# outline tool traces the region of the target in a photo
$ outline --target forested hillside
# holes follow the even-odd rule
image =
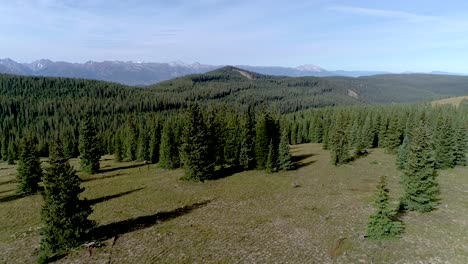
[[[312,107],[357,103],[356,99],[349,97],[343,89],[335,89],[328,87],[326,83],[317,78],[283,80],[279,78],[274,79],[249,72],[247,77],[243,75],[235,68],[225,68],[206,75],[198,75],[175,80],[151,89],[135,88],[112,83],[78,79],[15,76],[11,75],[0,75],[0,130],[2,137],[3,158],[7,159],[8,147],[13,154],[18,147],[20,139],[26,134],[33,134],[38,140],[41,155],[48,156],[48,143],[58,134],[71,142],[63,142],[73,147],[76,156],[77,150],[78,127],[80,121],[86,114],[90,114],[95,118],[100,137],[106,140],[131,119],[136,122],[137,127],[146,126],[160,117],[174,114],[174,110],[186,108],[192,102],[221,106],[227,103],[234,109],[246,109],[247,106],[260,107],[265,104],[280,112],[291,112]],[[102,145],[108,145],[107,140]]]
[[[392,154],[397,154],[397,166],[403,173],[401,184],[403,191],[400,201],[400,213],[410,210],[429,212],[437,207],[439,190],[436,171],[466,164],[468,104],[462,102],[458,108],[448,105],[433,108],[430,104],[406,105],[371,105],[364,96],[372,97],[371,87],[350,88],[339,82],[321,78],[292,78],[267,76],[231,67],[227,67],[206,74],[183,77],[148,88],[137,88],[104,82],[76,79],[8,76],[0,75],[0,157],[10,166],[18,164],[16,178],[16,196],[6,197],[5,201],[37,194],[41,189],[44,201],[41,218],[43,223],[39,262],[46,262],[60,253],[89,241],[101,241],[110,231],[88,219],[94,210],[88,202],[80,199],[81,181],[69,163],[69,159],[79,158],[80,173],[87,175],[99,174],[113,169],[102,168],[102,155],[112,155],[115,163],[140,161],[144,165],[155,164],[160,168],[169,170],[182,168],[184,172],[180,179],[202,182],[219,179],[232,174],[256,170],[271,173],[285,173],[300,166],[290,152],[290,145],[313,142],[322,144],[323,149],[330,150],[332,164],[336,166],[355,161],[371,153],[373,148],[381,148]],[[401,235],[403,226],[390,206],[386,178],[382,177],[378,187],[376,211],[370,218],[367,234],[371,238],[378,239]],[[464,89],[460,84],[447,93],[457,93]],[[48,158],[44,171],[39,157]],[[394,95],[382,92],[384,102]],[[69,208],[73,208],[65,213],[54,208]],[[70,221],[71,225],[62,225],[63,219]],[[436,93],[433,87],[432,96]]]
[[[456,96],[468,95],[468,77],[464,76],[446,75],[418,74],[385,74],[383,75],[378,75],[354,78],[344,77],[326,77],[325,79],[329,81],[333,84],[341,87],[345,87],[354,91],[358,94],[363,101],[371,103],[406,103],[421,102],[430,100]]]
[[[333,77],[327,78],[307,77],[293,78],[263,75],[231,67],[226,67],[206,74],[192,75],[172,80],[147,88],[136,88],[112,83],[79,79],[36,77],[26,77],[0,74],[0,130],[2,134],[2,145],[4,157],[10,144],[12,150],[17,147],[22,134],[28,133],[33,134],[38,138],[41,151],[46,156],[49,141],[58,133],[72,139],[78,136],[78,123],[86,113],[91,113],[96,120],[101,137],[107,138],[121,127],[130,118],[137,120],[144,118],[140,123],[149,124],[149,119],[157,119],[156,116],[165,116],[179,109],[184,109],[192,102],[220,107],[227,104],[236,109],[246,109],[247,105],[256,108],[266,105],[280,114],[318,107],[370,103],[411,102],[446,96],[463,95],[467,93],[467,78],[458,76],[412,75],[385,75],[357,78],[349,78]]]

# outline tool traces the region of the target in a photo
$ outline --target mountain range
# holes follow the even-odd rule
[[[197,63],[193,63],[189,64],[181,62],[158,63],[139,61],[106,61],[100,62],[90,61],[83,63],[75,63],[60,61],[52,61],[47,59],[43,59],[28,63],[20,63],[8,58],[4,59],[0,59],[0,73],[34,76],[64,77],[90,79],[109,81],[128,85],[143,86],[149,85],[191,74],[198,74],[207,72],[224,67],[226,65],[208,65]],[[315,65],[304,65],[296,67],[262,66],[236,65],[236,67],[246,70],[268,75],[274,75],[292,77],[312,76],[317,77],[340,76],[354,77],[369,76],[389,73],[380,71],[330,71]],[[442,74],[442,72],[432,72],[432,74]]]

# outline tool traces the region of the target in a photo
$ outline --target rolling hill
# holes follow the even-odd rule
[[[418,102],[449,97],[468,95],[468,76],[443,75],[421,74],[386,74],[356,78],[342,77],[327,77],[325,79],[334,85],[345,87],[354,91],[359,95],[363,101],[371,103],[405,103]]]
[[[264,75],[244,70],[234,67],[225,67],[205,74],[185,76],[151,86],[150,88],[157,91],[169,91],[197,93],[208,93],[208,91],[225,91],[224,100],[232,100],[243,101],[251,99],[287,102],[296,101],[307,107],[314,106],[311,101],[323,101],[327,105],[358,103],[405,103],[420,102],[449,97],[468,95],[468,77],[464,76],[420,74],[386,74],[355,78],[349,77],[294,77]],[[246,74],[255,77],[249,79]]]
[[[468,77],[460,76],[416,74],[393,74],[354,78],[348,77],[292,77],[265,75],[229,66],[203,74],[188,75],[143,88],[139,88],[106,82],[78,79],[0,75],[0,95],[3,102],[8,105],[16,103],[22,104],[29,102],[36,104],[47,102],[58,107],[68,101],[78,106],[78,101],[104,111],[134,111],[158,111],[184,107],[190,101],[261,105],[267,102],[282,112],[292,112],[312,107],[317,107],[366,103],[402,103],[421,102],[451,97],[468,95]]]

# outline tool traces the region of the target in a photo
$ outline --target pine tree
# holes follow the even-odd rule
[[[243,121],[241,124],[241,147],[240,154],[239,160],[240,158],[240,164],[244,169],[249,170],[255,168],[255,132],[253,116],[250,106],[246,113]]]
[[[278,152],[273,142],[273,139],[270,140],[270,141],[266,164],[265,166],[267,171],[270,172],[277,172],[278,170]]]
[[[159,162],[160,140],[161,142],[161,127],[159,123],[160,122],[153,124],[153,126],[150,141],[150,162],[154,164]]]
[[[378,132],[378,147],[381,148],[386,148],[387,146],[387,132],[389,123],[389,119],[387,117],[383,116],[382,116]]]
[[[400,131],[399,124],[398,116],[394,115],[390,118],[388,127],[386,135],[386,143],[385,145],[387,149],[390,153],[394,153],[396,149],[397,150],[401,143],[402,131]]]
[[[288,142],[288,135],[287,130],[288,129],[284,128],[282,134],[281,132],[281,137],[279,146],[278,155],[278,166],[280,170],[290,170],[294,169],[294,166],[290,152],[290,148]]]
[[[101,156],[100,151],[100,146],[95,125],[91,117],[87,115],[81,122],[80,131],[79,141],[80,161],[81,167],[83,171],[92,174],[99,172],[100,166],[99,161]]]
[[[402,232],[403,228],[402,223],[398,221],[395,221],[395,215],[394,211],[389,208],[389,191],[386,183],[386,179],[383,175],[380,179],[380,182],[377,186],[376,198],[374,204],[375,212],[370,217],[367,228],[367,237],[373,239],[377,239],[388,238],[398,236]]]
[[[209,139],[209,145],[215,160],[215,166],[223,166],[225,163],[224,151],[225,137],[224,138],[225,132],[225,124],[223,123],[224,115],[222,115],[214,109],[209,109],[206,118],[206,126],[208,127]]]
[[[46,262],[48,257],[56,253],[76,247],[87,240],[94,223],[87,219],[92,212],[92,208],[86,200],[80,200],[79,197],[84,189],[80,187],[80,180],[75,171],[64,156],[62,144],[58,139],[51,147],[50,165],[46,170],[43,177],[44,189],[43,196],[44,202],[41,213],[41,218],[44,225],[41,231],[42,238],[40,250],[41,252],[39,262]]]
[[[122,162],[123,158],[123,149],[122,142],[120,134],[121,133],[117,133],[114,140],[114,145],[115,143],[114,150],[114,157],[116,162]]]
[[[64,150],[64,155],[68,158],[74,158],[78,156],[79,154],[77,150],[78,150],[76,143],[75,136],[70,133],[66,133],[62,135],[62,139]]]
[[[33,194],[37,192],[39,187],[39,183],[41,179],[42,175],[42,170],[39,157],[37,152],[36,145],[33,139],[26,137],[22,143],[19,159],[18,168],[17,178],[18,184],[18,193],[23,194]]]
[[[215,164],[214,156],[210,153],[211,151],[209,141],[210,141],[208,128],[205,124],[198,105],[192,105],[187,113],[186,122],[182,133],[181,158],[185,172],[184,179],[198,181],[204,181],[212,178]]]
[[[128,129],[127,134],[128,132],[127,139],[127,158],[132,161],[136,160],[137,159],[138,139],[138,133],[137,128],[132,117],[130,117],[127,121],[127,127]]]
[[[270,136],[269,125],[271,121],[270,116],[266,113],[262,113],[258,118],[256,128],[255,150],[255,154],[256,164],[258,169],[264,169],[266,165],[270,144],[270,139],[271,140]]]
[[[434,146],[435,144],[435,153],[436,169],[440,169],[453,168],[456,164],[456,145],[455,132],[452,126],[451,120],[447,117],[445,118],[440,114],[436,125],[435,138]]]
[[[466,154],[468,151],[468,138],[467,133],[468,129],[466,129],[463,125],[462,120],[458,120],[458,122],[456,123],[454,136],[455,140],[455,154],[454,152],[455,159],[454,161],[456,165],[466,166],[467,162],[467,159]]]
[[[348,138],[346,134],[345,121],[345,116],[341,112],[339,117],[336,121],[333,131],[331,151],[332,159],[332,164],[337,165],[342,164],[348,162],[350,158]]]
[[[437,204],[437,197],[439,190],[436,176],[434,156],[434,149],[431,134],[428,125],[425,113],[422,113],[420,119],[411,131],[411,138],[408,149],[408,158],[404,170],[402,181],[404,192],[401,202],[404,209],[413,210],[421,212],[427,212],[433,210]]]
[[[324,134],[323,127],[323,120],[321,116],[318,116],[316,120],[314,128],[314,132],[316,139],[315,143],[322,143]]]
[[[162,131],[161,140],[160,150],[159,159],[160,157],[159,163],[160,168],[173,169],[178,167],[178,163],[176,155],[178,155],[178,150],[175,143],[174,126],[171,120],[167,120],[164,124]]]
[[[9,146],[7,138],[4,134],[3,140],[2,138],[1,150],[1,154],[3,161],[8,161],[8,144]]]
[[[145,128],[142,127],[140,130],[139,140],[138,155],[138,159],[141,160],[149,161],[150,159],[150,138]]]
[[[396,160],[398,169],[402,170],[404,169],[408,158],[409,148],[409,144],[410,138],[408,132],[404,139],[402,145],[399,147]]]
[[[7,160],[9,165],[11,165],[15,164],[15,160],[17,160],[17,150],[16,145],[14,141],[10,139],[8,143],[8,160]]]
[[[367,153],[367,149],[369,142],[368,142],[366,137],[367,135],[365,129],[367,128],[363,127],[357,132],[356,136],[354,148],[354,155],[357,156],[361,156],[366,154]]]
[[[232,115],[227,118],[226,125],[225,135],[224,154],[224,159],[226,164],[233,166],[239,165],[239,142],[240,142],[239,138],[238,121],[236,116]]]
[[[361,131],[361,144],[363,145],[363,149],[365,150],[371,148],[373,143],[374,137],[372,119],[371,114],[368,114],[365,119],[364,124]]]
[[[291,144],[294,145],[298,144],[297,141],[297,135],[298,127],[296,123],[297,122],[294,122],[291,128],[290,136],[291,140]]]

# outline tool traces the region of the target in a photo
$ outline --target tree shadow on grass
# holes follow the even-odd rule
[[[4,185],[9,184],[16,183],[16,180],[8,180],[10,181],[0,182],[0,185]]]
[[[210,200],[197,203],[178,208],[172,211],[164,212],[159,212],[155,214],[133,218],[105,225],[99,226],[94,229],[93,236],[95,240],[106,240],[110,238],[131,232],[147,228],[162,222],[173,219],[191,212],[206,205],[212,201]]]
[[[124,175],[122,173],[118,173],[116,174],[110,175],[106,175],[102,176],[94,177],[83,179],[80,181],[85,182],[97,180],[112,178],[122,176]]]
[[[301,155],[293,156],[292,155],[291,160],[293,163],[297,163],[310,157],[316,156],[314,155],[316,154],[305,154]]]
[[[106,196],[94,199],[88,200],[88,203],[92,205],[113,199],[118,198],[122,196],[130,194],[134,192],[140,191],[141,190],[145,188],[139,188],[137,189],[136,189],[128,191],[113,195]]]
[[[294,169],[297,169],[308,166],[316,162],[316,160],[311,160],[313,161],[305,162],[298,162],[294,163]]]
[[[25,197],[25,195],[21,194],[15,194],[11,195],[3,197],[0,198],[0,203],[8,202],[12,201]]]
[[[126,166],[112,168],[106,169],[101,169],[100,172],[101,173],[111,172],[126,169],[136,168],[138,167],[147,166],[150,164],[141,163],[143,164],[134,164]]]
[[[370,153],[369,151],[365,150],[357,153],[354,153],[353,156],[352,156],[345,162],[352,162],[358,159],[363,158],[369,155]]]
[[[234,174],[244,171],[244,169],[240,166],[233,166],[229,167],[225,167],[214,171],[213,176],[211,180],[215,180],[220,179],[231,176]]]
[[[9,189],[11,190],[6,190],[0,191],[0,194],[10,192],[16,190],[14,189]]]

